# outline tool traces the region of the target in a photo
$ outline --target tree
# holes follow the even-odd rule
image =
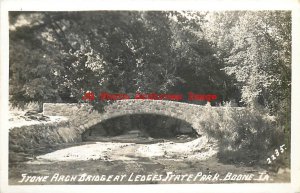
[[[215,43],[215,47],[220,59],[224,60],[225,65],[224,70],[227,74],[235,77],[241,90],[241,96],[242,102],[251,107],[255,108],[260,105],[266,108],[273,113],[281,109],[281,104],[284,103],[288,107],[290,103],[291,51],[291,13],[287,11],[262,11],[258,12],[244,11],[242,12],[224,12],[212,13],[207,24],[211,28],[207,28],[206,37]]]
[[[26,100],[24,101],[36,100],[44,102],[67,101],[79,100],[85,91],[92,91],[97,94],[101,91],[128,93],[143,92],[156,92],[165,93],[169,91],[182,92],[181,82],[190,86],[188,91],[213,93],[218,95],[228,91],[224,86],[225,73],[219,70],[220,62],[215,56],[210,44],[203,37],[201,27],[205,13],[179,12],[164,12],[152,11],[146,12],[126,11],[96,12],[10,12],[11,70],[11,91],[12,101]],[[20,21],[26,24],[19,26]]]
[[[233,77],[237,80],[237,85],[241,92],[241,102],[255,111],[259,111],[262,116],[269,117],[269,115],[275,116],[276,125],[274,128],[273,135],[280,139],[280,135],[284,135],[287,144],[290,144],[291,112],[291,11],[261,11],[257,12],[245,11],[239,12],[223,12],[211,13],[207,24],[210,28],[207,27],[205,32],[206,36],[214,45],[218,58],[224,61],[224,65],[223,70],[229,75]],[[263,128],[255,128],[257,131]]]

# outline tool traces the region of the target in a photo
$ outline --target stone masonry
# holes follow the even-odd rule
[[[104,113],[99,113],[96,111],[91,111],[91,106],[87,104],[65,103],[45,103],[43,107],[43,111],[44,115],[49,116],[65,116],[69,118],[70,122],[70,126],[77,132],[79,136],[88,129],[93,126],[99,123],[108,119],[116,117],[125,115],[140,114],[151,114],[162,115],[171,117],[179,119],[187,122],[191,124],[194,129],[200,134],[201,129],[198,123],[202,113],[207,110],[206,106],[192,104],[172,101],[161,100],[128,99],[124,100],[118,100],[111,104],[105,107]],[[228,108],[233,108],[238,111],[244,109],[240,107],[212,107],[209,109],[216,111],[222,112]]]

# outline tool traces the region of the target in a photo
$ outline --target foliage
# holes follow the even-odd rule
[[[34,111],[41,112],[42,110],[42,105],[37,102],[30,102],[24,105],[24,110],[27,111]]]
[[[23,104],[15,105],[11,104],[10,102],[9,107],[10,112],[21,112],[23,113],[27,111],[31,111],[42,112],[42,104],[35,101],[31,101],[31,102]]]
[[[252,109],[261,112],[261,116],[274,115],[276,120],[276,124],[273,130],[280,129],[284,134],[284,140],[288,145],[290,141],[291,103],[291,11],[260,11],[256,12],[250,11],[236,11],[234,12],[217,12],[209,14],[205,30],[205,36],[209,41],[213,43],[217,57],[224,61],[223,70],[230,76],[234,77],[237,82],[236,84],[241,92],[241,102]]]
[[[219,143],[220,151],[219,156],[227,159],[224,161],[235,160],[249,164],[259,160],[265,157],[266,153],[278,146],[282,145],[284,136],[281,128],[276,127],[276,121],[275,117],[264,114],[257,110],[253,110],[249,108],[241,109],[232,108],[229,103],[224,104],[225,112],[221,112],[217,109],[209,105],[204,106],[206,109],[200,119],[199,123],[201,127],[201,131],[205,133],[212,138],[216,139]]]
[[[232,92],[232,82],[223,71],[220,71],[221,61],[215,57],[210,43],[204,39],[201,27],[204,22],[205,13],[198,12],[168,12],[150,11],[146,12],[128,11],[96,12],[10,12],[10,88],[11,102],[16,103],[22,101],[61,102],[77,102],[86,91],[93,91],[97,95],[102,91],[125,93],[146,92],[153,92],[162,93],[171,92],[184,93],[190,91],[202,93],[211,93],[219,95],[221,100],[228,100],[235,97],[238,91]]]
[[[290,110],[291,72],[291,12],[287,11],[260,11],[256,12],[246,11],[237,11],[235,12],[219,12],[210,14],[206,30],[206,36],[210,41],[214,42],[216,52],[219,58],[223,60],[225,64],[223,70],[229,75],[233,75],[238,82],[238,86],[241,90],[241,101],[252,108],[264,107],[274,114],[283,109],[281,105],[283,102],[285,106],[284,110],[288,115]]]

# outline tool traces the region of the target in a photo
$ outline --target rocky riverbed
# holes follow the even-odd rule
[[[95,136],[92,141],[80,142],[71,142],[55,141],[50,145],[39,145],[43,141],[32,138],[35,141],[29,141],[31,134],[27,131],[31,131],[32,134],[37,132],[46,136],[52,136],[40,130],[37,123],[32,124],[27,121],[24,126],[24,120],[14,121],[22,126],[14,129],[10,134],[9,169],[9,183],[12,185],[29,184],[143,184],[196,183],[237,183],[266,182],[270,183],[277,182],[290,182],[290,171],[286,168],[277,168],[277,170],[270,170],[258,164],[251,165],[241,162],[224,163],[218,155],[218,143],[204,136],[199,136],[195,138],[184,135],[175,136],[170,138],[154,138],[142,136],[131,136],[140,133],[129,133],[117,136]],[[47,121],[47,123],[61,121],[60,118],[53,119]],[[18,145],[22,140],[28,142],[27,146]],[[59,131],[57,136],[66,136],[69,134]],[[21,131],[23,127],[31,127],[25,132]],[[261,175],[268,176],[263,180],[259,181]],[[72,177],[76,180],[66,180]],[[53,138],[54,139],[62,139],[61,137]],[[38,180],[49,178],[45,181]],[[120,180],[123,174],[124,180]],[[116,180],[108,180],[111,178]]]
[[[217,147],[212,143],[208,143],[208,139],[206,137],[202,137],[189,142],[180,143],[176,143],[171,141],[158,143],[149,144],[129,143],[105,142],[98,142],[91,144],[84,145],[67,148],[43,155],[37,156],[34,162],[47,161],[73,161],[96,160],[104,160],[108,161],[125,160],[137,160],[140,158],[161,158],[168,159],[205,160],[217,153]]]

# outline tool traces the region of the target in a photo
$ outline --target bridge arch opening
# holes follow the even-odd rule
[[[179,142],[184,142],[192,140],[199,137],[195,129],[191,125],[191,124],[181,119],[175,118],[169,116],[152,114],[133,114],[129,115],[124,115],[105,120],[87,129],[82,135],[82,141],[103,141],[126,142],[145,143],[149,143],[159,141],[169,140]]]

